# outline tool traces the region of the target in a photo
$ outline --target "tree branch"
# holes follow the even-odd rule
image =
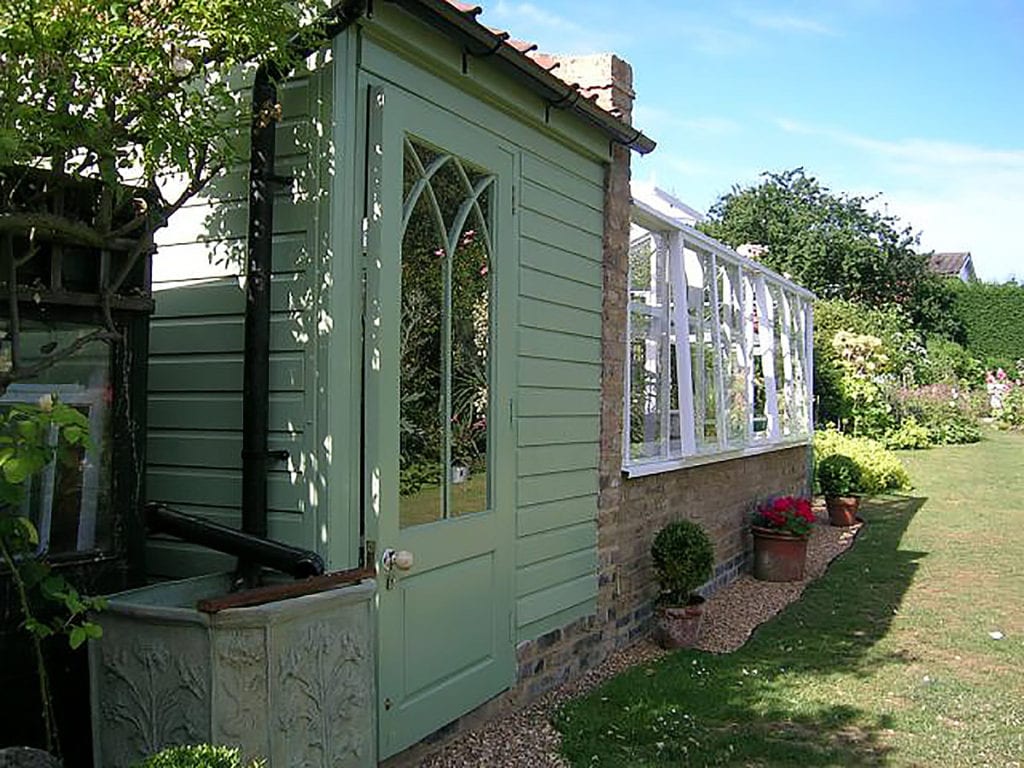
[[[106,239],[96,230],[84,223],[53,214],[40,212],[36,213],[21,212],[0,214],[0,233],[27,234],[33,230],[47,239],[102,248]]]
[[[121,251],[130,250],[136,245],[134,240],[125,238],[107,237],[93,228],[80,222],[50,213],[40,213],[19,212],[0,214],[0,234],[29,234],[34,231],[36,237],[56,242]]]

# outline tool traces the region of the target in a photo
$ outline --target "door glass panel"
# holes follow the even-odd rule
[[[488,220],[493,178],[454,157],[407,138],[405,143],[403,224],[400,413],[401,456],[400,521],[402,528],[488,509],[489,350],[491,335],[491,271]]]

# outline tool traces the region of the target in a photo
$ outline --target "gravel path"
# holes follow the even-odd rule
[[[568,764],[558,755],[560,736],[549,723],[551,713],[564,702],[588,692],[604,681],[633,666],[659,658],[667,653],[648,640],[644,640],[611,656],[602,664],[581,677],[543,696],[523,709],[493,720],[477,729],[460,735],[419,764],[425,768],[462,768],[467,766],[495,768],[568,768]],[[860,526],[849,528],[833,528],[826,521],[816,526],[809,541],[804,581],[788,583],[760,582],[745,574],[712,596],[706,604],[699,648],[708,652],[728,653],[742,646],[757,626],[770,618],[799,596],[808,584],[822,575],[831,561],[850,546]]]

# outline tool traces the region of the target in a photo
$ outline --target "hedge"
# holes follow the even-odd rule
[[[1015,283],[996,284],[992,283],[973,282],[956,286],[955,295],[955,309],[965,328],[967,349],[982,360],[995,362],[1004,366],[1024,357],[1024,287]]]

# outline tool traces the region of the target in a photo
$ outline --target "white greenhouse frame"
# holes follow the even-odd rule
[[[813,435],[813,293],[695,229],[685,216],[674,215],[665,193],[646,194],[634,188],[628,291],[623,434],[623,473],[641,476],[811,443]],[[634,266],[642,266],[642,273],[634,274]]]

